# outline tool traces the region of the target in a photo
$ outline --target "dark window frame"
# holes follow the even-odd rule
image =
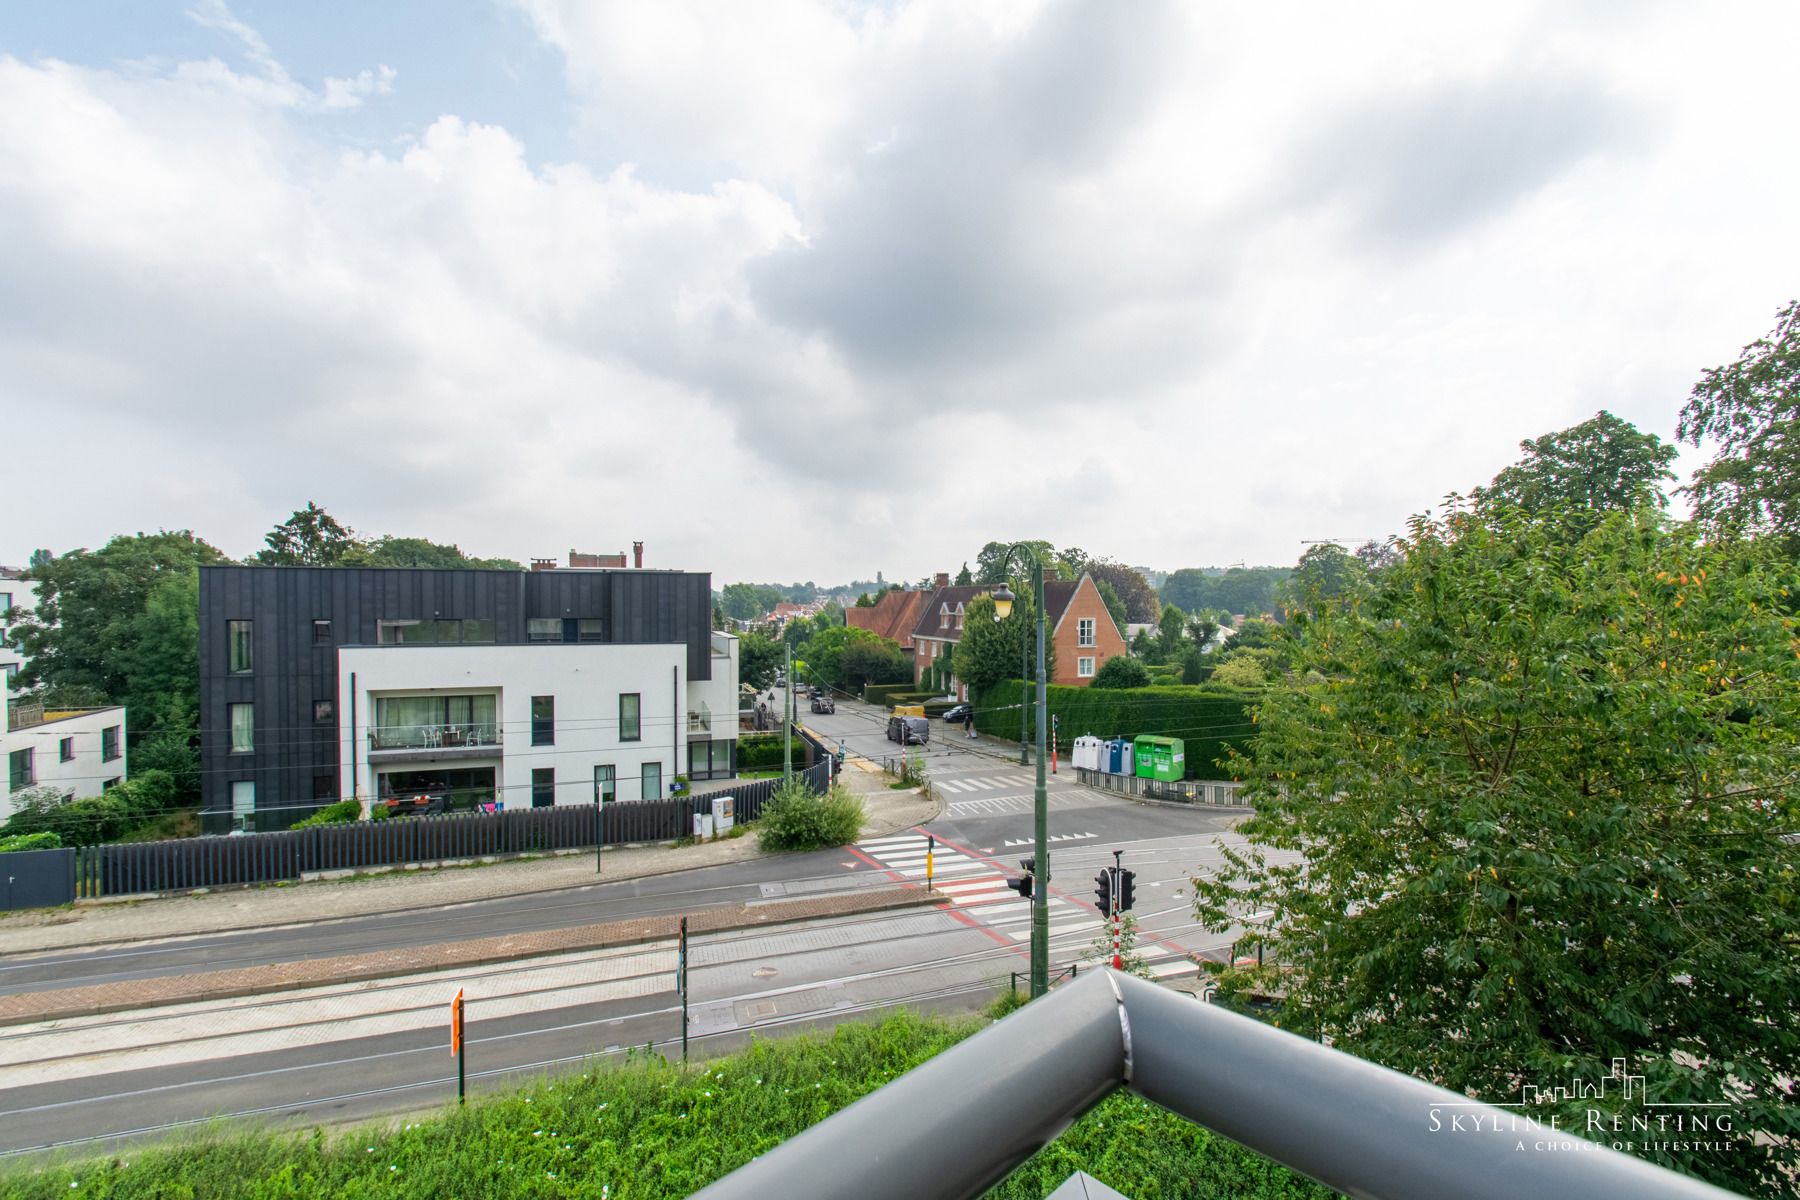
[[[254,673],[254,647],[253,640],[254,622],[249,619],[231,619],[226,622],[227,634],[227,661],[228,673],[234,675],[250,675]]]
[[[596,802],[613,803],[617,798],[617,773],[615,764],[595,764],[595,786]],[[602,772],[607,772],[603,779]]]
[[[555,695],[538,696],[531,696],[531,746],[555,746]]]
[[[64,737],[59,740],[59,762],[71,762],[75,757],[73,737]]]
[[[35,768],[35,747],[25,747],[9,753],[9,780],[11,789],[33,786],[37,783]]]
[[[330,619],[314,619],[312,623],[313,629],[313,641],[315,645],[332,643],[332,623]]]
[[[102,728],[101,738],[102,762],[109,762],[118,759],[122,754],[121,743],[122,726],[117,725]]]
[[[532,808],[553,807],[555,803],[555,768],[533,768],[531,778],[531,804]]]
[[[642,740],[642,693],[620,693],[619,698],[619,742],[634,742]],[[632,704],[631,718],[628,726],[626,714],[626,707],[628,699]]]
[[[248,754],[255,752],[255,702],[234,702],[227,704],[227,729],[229,754]],[[249,709],[250,721],[250,736],[248,745],[240,748],[237,743],[238,724],[236,714],[239,709]]]
[[[640,793],[643,800],[658,800],[662,798],[664,781],[663,764],[660,760],[643,762],[640,766]],[[652,770],[655,774],[655,788],[645,788],[645,783],[649,780]]]

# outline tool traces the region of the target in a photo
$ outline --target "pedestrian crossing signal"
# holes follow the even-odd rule
[[[1030,858],[1023,858],[1019,860],[1021,874],[1018,878],[1006,880],[1006,885],[1009,889],[1017,891],[1023,899],[1032,899],[1034,892],[1034,877],[1035,861]]]
[[[1119,873],[1119,894],[1117,900],[1117,907],[1119,912],[1127,912],[1132,909],[1134,902],[1134,889],[1135,873],[1129,870],[1122,869]]]
[[[1112,873],[1111,869],[1103,869],[1094,877],[1095,885],[1096,907],[1102,917],[1109,917],[1113,914]]]

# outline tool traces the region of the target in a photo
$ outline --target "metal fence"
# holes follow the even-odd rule
[[[74,894],[86,898],[297,880],[307,874],[493,857],[594,847],[596,839],[595,806],[573,805],[486,813],[458,813],[357,822],[281,831],[144,843],[103,845],[59,852],[73,856]],[[692,834],[694,817],[711,812],[714,800],[732,798],[736,821],[754,821],[781,781],[761,780],[669,800],[612,803],[604,806],[604,845],[674,840]],[[797,775],[814,791],[822,791],[830,781],[831,763],[823,758]]]
[[[1241,797],[1242,785],[1236,782],[1216,781],[1190,781],[1168,782],[1098,771],[1087,768],[1076,768],[1077,781],[1084,786],[1160,801],[1219,807],[1245,807],[1248,803]]]
[[[69,848],[0,853],[0,911],[39,907],[49,907],[69,903],[75,897],[75,851]]]

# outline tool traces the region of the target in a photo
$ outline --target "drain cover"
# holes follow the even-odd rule
[[[778,974],[775,968],[768,966],[764,966],[756,969],[752,974],[758,978],[767,978]]]

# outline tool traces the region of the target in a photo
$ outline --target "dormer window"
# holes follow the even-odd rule
[[[940,629],[948,629],[950,625],[950,614],[947,603],[940,606]]]

